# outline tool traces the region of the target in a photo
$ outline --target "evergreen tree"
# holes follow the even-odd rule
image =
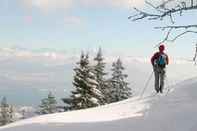
[[[93,70],[89,63],[89,57],[87,53],[86,57],[82,51],[80,62],[76,64],[79,66],[74,69],[75,73],[74,80],[73,84],[75,88],[75,91],[72,91],[72,94],[70,98],[66,98],[62,100],[67,104],[69,109],[72,110],[85,109],[87,108],[99,106],[101,102],[102,97],[103,97],[101,92],[98,89],[98,82],[97,84],[95,73],[94,75]]]
[[[96,62],[96,66],[95,64],[94,70],[97,82],[98,82],[98,89],[100,90],[104,97],[102,99],[102,103],[100,104],[104,104],[107,103],[106,96],[108,94],[104,93],[106,92],[106,87],[107,87],[105,78],[104,77],[107,73],[104,72],[106,63],[104,63],[104,59],[102,54],[102,50],[100,47],[99,50],[95,58],[94,59]]]
[[[1,102],[1,106],[0,110],[1,108],[0,117],[0,123],[1,125],[5,125],[9,123],[13,122],[13,110],[12,106],[10,106],[7,102],[6,96],[5,98],[4,96]]]
[[[49,92],[48,97],[41,100],[40,111],[39,113],[42,114],[49,114],[57,112],[57,102],[54,95],[53,96],[52,92]]]
[[[112,64],[112,78],[110,79],[108,83],[109,87],[109,89],[107,93],[108,95],[108,101],[109,103],[116,102],[129,98],[132,95],[131,90],[128,86],[128,81],[127,83],[125,79],[129,76],[125,74],[123,74],[123,72],[125,69],[122,64],[122,62],[119,58],[117,61]]]

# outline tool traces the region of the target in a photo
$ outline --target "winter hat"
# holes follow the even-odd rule
[[[165,50],[165,46],[163,44],[159,46],[159,51],[161,51],[161,52]]]

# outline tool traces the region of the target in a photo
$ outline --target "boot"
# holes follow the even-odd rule
[[[163,88],[160,86],[159,92],[162,94],[163,92]]]
[[[158,94],[160,91],[160,89],[155,89]]]

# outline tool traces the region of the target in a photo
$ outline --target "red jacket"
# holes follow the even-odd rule
[[[157,58],[158,60],[158,58],[161,54],[166,56],[166,61],[168,66],[169,62],[169,58],[168,55],[163,52],[156,52],[151,58],[151,64],[154,65],[154,62]]]

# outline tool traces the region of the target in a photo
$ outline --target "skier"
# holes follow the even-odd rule
[[[160,45],[159,48],[159,52],[157,52],[153,55],[151,59],[151,64],[152,62],[155,78],[155,89],[157,93],[163,93],[164,83],[165,76],[166,70],[165,72],[166,65],[170,64],[169,63],[169,60],[168,55],[164,53],[165,47],[164,45]]]

